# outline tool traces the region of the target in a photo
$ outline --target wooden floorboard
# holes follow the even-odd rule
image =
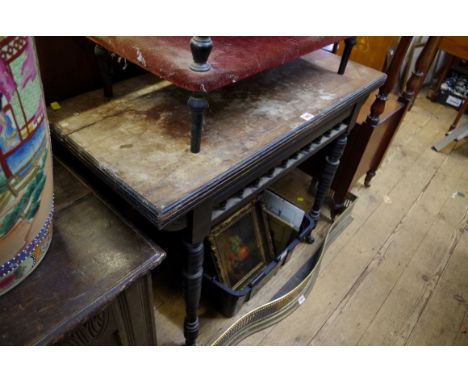
[[[441,276],[441,270],[450,259],[450,246],[456,231],[464,230],[462,218],[468,198],[453,199],[452,194],[456,191],[465,191],[468,197],[468,182],[463,174],[468,166],[468,149],[461,144],[448,149],[449,155],[435,153],[429,147],[444,134],[454,115],[454,111],[420,97],[412,110],[407,116],[379,173],[370,189],[356,188],[359,199],[353,212],[354,221],[327,251],[318,281],[308,299],[298,311],[275,326],[245,340],[242,344],[282,345],[295,344],[393,344],[410,343],[425,343],[422,339],[416,340],[419,325],[426,316],[424,312],[426,305],[430,307],[431,296],[439,294],[436,279]],[[445,322],[458,335],[450,337],[449,343],[466,341],[466,312],[460,307],[456,318]],[[468,287],[460,288],[457,299],[451,299],[466,309]],[[466,245],[462,239],[458,244],[460,251],[468,252]],[[415,276],[424,266],[428,267],[423,275]],[[461,273],[468,280],[468,266]],[[437,256],[428,254],[428,249],[437,252]]]
[[[455,169],[445,156],[437,171],[431,175],[432,165],[419,173],[421,177],[410,177],[417,182],[408,182],[412,190],[418,190],[417,183],[423,186],[416,198],[408,190],[406,194],[411,196],[414,200],[409,207],[404,205],[400,208],[394,208],[395,213],[404,210],[408,210],[399,221],[390,234],[377,251],[347,295],[336,309],[333,316],[328,319],[327,323],[314,338],[313,344],[329,343],[357,345],[359,340],[400,276],[434,222],[438,219],[438,214],[444,203],[444,197],[436,197],[436,193],[441,189],[444,182],[453,186],[460,175],[462,168]],[[387,208],[393,208],[394,200],[402,201],[402,195],[398,197],[392,197],[392,202]],[[346,252],[348,256],[352,256],[352,252]],[[446,192],[445,197],[451,198]],[[347,333],[344,338],[341,333]],[[434,166],[439,165],[436,160]],[[450,178],[445,175],[450,174]],[[386,206],[379,210],[383,210]]]
[[[460,341],[464,330],[464,341],[466,344],[466,328],[463,330],[463,321],[465,320],[467,311],[466,294],[468,287],[468,279],[466,274],[468,267],[468,257],[467,253],[468,239],[466,234],[460,237],[457,245],[450,249],[453,251],[449,262],[444,270],[436,289],[431,296],[420,317],[406,344],[411,345],[452,345],[456,340]]]
[[[458,244],[465,226],[468,206],[464,198],[458,197],[452,198],[453,190],[460,190],[468,182],[466,165],[462,167],[463,161],[454,153],[445,164],[454,166],[448,172],[445,167],[440,169],[439,174],[444,170],[445,177],[439,177],[439,181],[444,180],[443,185],[434,181],[432,190],[443,192],[447,197],[440,211],[435,211],[437,203],[429,204],[436,216],[415,253],[411,258],[387,297],[359,342],[359,344],[401,344],[405,344],[410,334],[414,329],[429,300],[438,286],[439,280],[452,256],[454,247]],[[468,155],[468,146],[465,146],[463,155]],[[424,212],[418,212],[419,219],[424,216]],[[465,176],[461,175],[464,170]]]

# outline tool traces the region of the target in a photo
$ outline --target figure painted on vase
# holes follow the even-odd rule
[[[52,196],[52,163],[49,134],[41,82],[38,73],[33,41],[31,37],[2,37],[0,41],[0,294],[10,289],[30,273],[41,259],[50,242],[51,232]]]

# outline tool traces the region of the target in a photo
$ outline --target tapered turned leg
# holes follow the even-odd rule
[[[314,202],[310,215],[316,225],[320,217],[320,211],[324,201],[328,194],[342,155],[344,151],[347,141],[347,136],[345,135],[336,140],[332,145],[330,152],[326,157],[324,166],[318,184]]]
[[[429,69],[438,50],[438,48],[441,38],[440,36],[430,36],[425,45],[417,60],[412,74],[406,84],[406,88],[397,100],[408,106],[405,112],[410,110],[419,91],[422,86],[425,77]]]
[[[199,332],[198,308],[201,294],[203,270],[204,248],[203,242],[193,244],[188,242],[184,242],[185,250],[184,281],[184,289],[186,309],[186,316],[184,322],[184,334],[186,342],[186,345],[195,345]]]
[[[338,42],[335,42],[333,45],[332,49],[332,53],[335,54],[336,54],[337,51],[339,46]]]
[[[104,97],[113,97],[112,78],[112,58],[110,53],[105,49],[99,45],[95,44],[94,53],[97,59],[98,66],[101,78],[103,85]]]
[[[204,114],[205,109],[209,106],[208,102],[204,96],[198,94],[194,94],[189,98],[188,102],[188,106],[191,108],[192,112],[191,140],[191,153],[197,153],[200,151],[202,128],[203,128]]]
[[[372,179],[376,174],[376,171],[370,170],[366,173],[366,176],[364,182],[365,187],[370,187],[371,184],[370,183]]]
[[[211,65],[207,61],[212,49],[213,45],[212,41],[210,37],[194,36],[191,40],[190,46],[194,62],[189,65],[190,69],[197,72],[205,72],[211,70]]]
[[[463,103],[458,111],[455,119],[450,127],[449,132],[455,129],[457,126],[463,115],[467,109],[468,107],[468,97],[467,95]]]
[[[345,45],[338,72],[340,75],[344,74],[350,56],[353,48],[357,41],[356,37],[352,37],[345,39]]]

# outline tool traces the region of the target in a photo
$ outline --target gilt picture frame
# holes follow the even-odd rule
[[[241,289],[250,281],[252,277],[270,261],[272,253],[272,249],[271,240],[268,236],[268,231],[255,203],[250,203],[213,228],[208,239],[210,244],[211,252],[212,256],[220,281],[227,286],[235,290]]]

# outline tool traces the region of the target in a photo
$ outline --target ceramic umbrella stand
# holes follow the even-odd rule
[[[50,244],[52,235],[53,191],[52,159],[50,137],[42,87],[33,39],[29,37],[0,37],[0,296],[25,279],[38,265],[43,258]]]

